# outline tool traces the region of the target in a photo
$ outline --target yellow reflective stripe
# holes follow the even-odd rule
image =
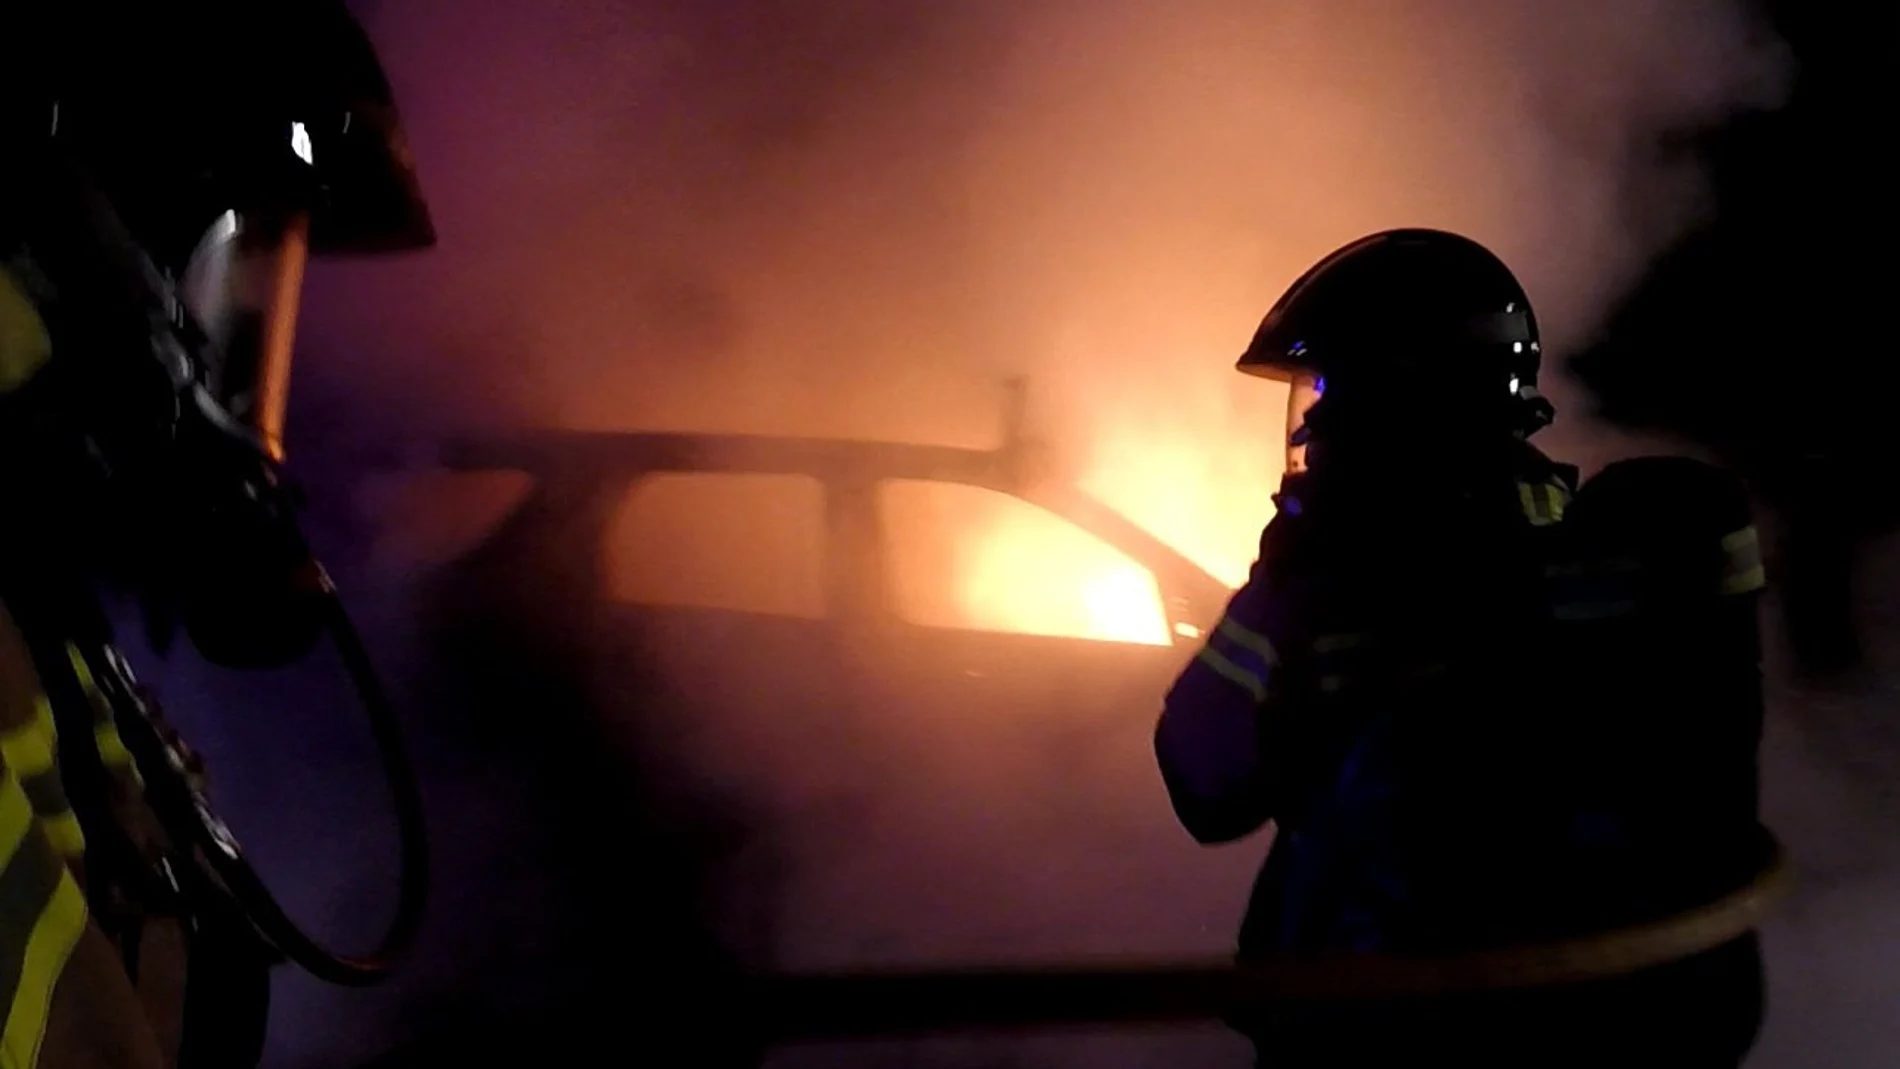
[[[1765,588],[1765,572],[1757,530],[1751,525],[1722,538],[1721,546],[1727,558],[1720,589],[1723,594],[1742,594]]]
[[[6,918],[16,926],[25,920],[24,909],[38,909],[30,930],[8,930],[7,954],[20,956],[4,963],[8,984],[4,1028],[0,1032],[0,1065],[10,1069],[30,1069],[37,1063],[55,987],[87,922],[86,903],[69,867],[48,850],[48,843],[31,835],[36,822],[32,804],[21,782],[8,769],[0,771],[0,880],[11,915]]]
[[[35,714],[32,722],[0,734],[0,758],[19,778],[30,778],[54,767],[57,733],[50,702],[42,695],[35,699]]]
[[[20,851],[34,822],[34,813],[31,803],[17,779],[4,770],[0,770],[0,869],[4,869]]]
[[[1564,521],[1564,507],[1569,504],[1569,489],[1559,482],[1518,482],[1518,505],[1524,509],[1524,518],[1539,528]]]
[[[104,722],[97,725],[94,732],[95,742],[102,762],[110,768],[132,768],[134,761],[115,725],[109,722]]]
[[[1559,522],[1563,519],[1568,499],[1568,491],[1562,486],[1555,483],[1546,483],[1543,488],[1547,498],[1549,514],[1553,522]]]
[[[98,683],[83,654],[75,644],[68,643],[66,647],[70,663],[77,681],[92,708],[95,721],[105,725],[113,721],[113,709],[109,699]]]
[[[46,771],[36,776],[15,780],[30,802],[48,839],[63,855],[76,856],[84,852],[85,838],[65,792],[59,772],[55,769]]]
[[[1255,674],[1242,667],[1209,645],[1200,651],[1198,659],[1223,677],[1247,690],[1257,702],[1264,702],[1267,694],[1265,681]]]
[[[1568,499],[1568,491],[1558,483],[1531,483],[1519,482],[1517,485],[1521,508],[1526,518],[1535,526],[1549,525],[1561,521]]]
[[[25,384],[52,358],[52,344],[49,332],[34,303],[8,269],[0,265],[0,394],[11,393]]]
[[[22,958],[20,977],[0,1040],[0,1052],[14,1069],[30,1069],[35,1066],[43,1043],[55,987],[88,921],[85,899],[69,869],[62,865],[54,892],[35,923]]]
[[[95,721],[94,740],[97,751],[103,763],[110,769],[125,772],[142,787],[143,781],[135,762],[116,727],[112,704],[97,681],[83,655],[76,645],[67,643],[67,652],[76,677],[93,708]]]
[[[74,643],[66,643],[66,649],[70,664],[83,691],[90,697],[100,694],[100,690],[92,673],[81,652]]]
[[[1271,666],[1277,664],[1278,660],[1277,654],[1271,642],[1264,636],[1235,622],[1230,618],[1224,617],[1217,626],[1217,634],[1259,656],[1266,665]]]
[[[68,809],[49,816],[43,814],[38,817],[40,826],[56,850],[65,857],[74,858],[83,856],[86,842],[82,828],[75,814]]]

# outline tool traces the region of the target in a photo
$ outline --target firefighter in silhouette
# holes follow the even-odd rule
[[[207,870],[172,819],[198,773],[186,750],[151,717],[116,651],[95,590],[113,584],[144,601],[157,638],[178,620],[207,660],[239,668],[284,665],[311,649],[328,586],[292,523],[293,502],[278,474],[290,351],[306,255],[424,247],[434,240],[376,57],[340,2],[305,0],[257,5],[218,0],[122,5],[80,1],[9,6],[0,84],[0,493],[7,517],[0,546],[0,1064],[12,1069],[250,1067],[260,1058],[270,965],[279,957]]]
[[[1329,952],[1450,953],[1574,936],[1695,906],[1747,882],[1763,851],[1753,770],[1761,716],[1753,595],[1761,583],[1746,499],[1716,471],[1690,460],[1646,459],[1612,465],[1579,491],[1576,468],[1553,461],[1528,442],[1555,414],[1537,388],[1541,342],[1527,295],[1505,265],[1477,242],[1439,230],[1378,232],[1335,251],[1299,279],[1267,314],[1239,369],[1289,383],[1287,470],[1251,576],[1167,696],[1154,744],[1178,818],[1201,843],[1227,843],[1274,824],[1274,838],[1239,937],[1241,959]],[[1286,1003],[1234,1020],[1270,1066],[1358,1065],[1439,1055],[1466,1065],[1656,1064],[1735,1067],[1752,1042],[1761,1014],[1759,961],[1752,938],[1646,974],[1566,987],[1395,1005]]]

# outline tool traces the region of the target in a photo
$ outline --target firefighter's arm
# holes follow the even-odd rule
[[[1180,823],[1203,844],[1230,842],[1251,834],[1273,817],[1275,784],[1263,757],[1262,726],[1279,660],[1273,641],[1273,606],[1259,566],[1252,577],[1230,600],[1223,618],[1168,692],[1155,735],[1155,751],[1162,776]]]
[[[138,995],[112,945],[91,921],[75,864],[80,845],[56,767],[57,733],[36,671],[7,613],[0,607],[0,884],[5,893],[0,895],[0,1069],[161,1069],[166,1063]]]

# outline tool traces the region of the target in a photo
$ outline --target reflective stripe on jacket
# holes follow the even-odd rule
[[[127,975],[120,953],[89,915],[82,883],[85,839],[72,812],[57,764],[62,740],[30,655],[10,617],[0,608],[0,1011],[6,1015],[0,1037],[0,1069],[158,1069],[173,1063],[160,1037],[176,1030],[154,1027],[153,1010],[161,1010],[169,999],[142,992]],[[94,733],[108,764],[127,769],[123,746],[107,723]],[[182,965],[182,943],[174,952],[146,958],[142,973],[155,971],[176,976]]]
[[[1192,835],[1207,844],[1248,836],[1274,816],[1274,793],[1284,788],[1273,772],[1274,755],[1263,750],[1262,719],[1286,661],[1294,660],[1323,695],[1348,692],[1360,676],[1359,667],[1383,652],[1358,631],[1324,623],[1330,592],[1316,589],[1293,569],[1275,568],[1271,583],[1264,565],[1257,563],[1247,583],[1232,597],[1223,616],[1166,696],[1155,740],[1157,759],[1178,816]],[[1563,477],[1528,477],[1515,486],[1521,521],[1532,528],[1560,523],[1572,491]],[[1428,661],[1405,663],[1404,672],[1426,679],[1443,666]],[[1273,532],[1263,537],[1262,562]]]

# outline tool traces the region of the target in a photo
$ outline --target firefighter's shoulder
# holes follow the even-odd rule
[[[1600,555],[1617,554],[1641,560],[1651,575],[1671,577],[1678,593],[1754,594],[1766,586],[1761,550],[1749,493],[1740,480],[1720,467],[1692,457],[1659,455],[1625,459],[1608,465],[1582,484],[1567,511],[1567,526]]]

